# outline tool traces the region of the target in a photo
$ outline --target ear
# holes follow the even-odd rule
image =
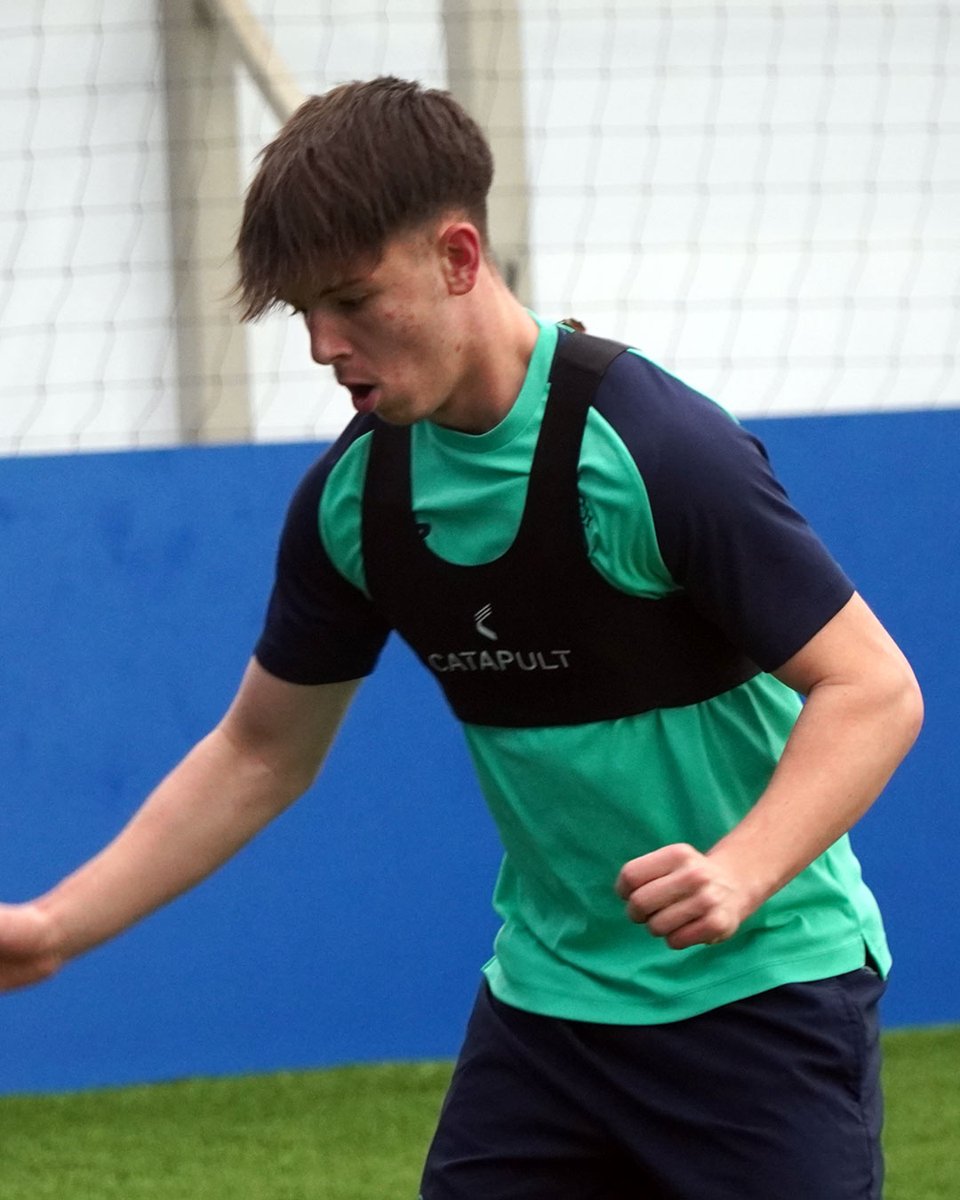
[[[438,243],[441,259],[441,269],[450,295],[465,295],[474,288],[484,257],[480,234],[471,222],[459,221],[444,226],[439,235]]]

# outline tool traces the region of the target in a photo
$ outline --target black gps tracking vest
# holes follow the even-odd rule
[[[700,616],[681,592],[656,599],[631,596],[610,585],[589,561],[582,525],[577,481],[580,450],[588,410],[604,372],[627,347],[581,333],[560,337],[551,371],[549,395],[531,468],[522,519],[514,541],[499,559],[467,567],[442,560],[426,546],[413,514],[409,428],[375,423],[363,497],[362,540],[366,579],[373,602],[435,676],[456,716],[467,723],[508,727],[530,727],[580,724],[701,702],[733,688],[758,673],[758,667],[732,646],[717,627]]]

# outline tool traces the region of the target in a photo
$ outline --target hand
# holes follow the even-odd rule
[[[672,844],[630,861],[621,870],[616,885],[617,894],[627,902],[627,914],[633,921],[646,925],[653,935],[664,938],[671,948],[679,950],[698,944],[714,944],[732,937],[744,919],[753,909],[745,887],[719,859],[710,857],[685,844]]]
[[[46,912],[35,903],[13,905],[0,904],[0,991],[9,990],[39,982],[54,974],[63,963],[63,958],[55,949],[56,940],[54,928]]]

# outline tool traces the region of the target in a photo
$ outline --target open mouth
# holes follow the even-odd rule
[[[350,392],[353,404],[356,410],[361,413],[371,412],[375,407],[379,396],[379,388],[374,384],[354,382],[344,384]]]

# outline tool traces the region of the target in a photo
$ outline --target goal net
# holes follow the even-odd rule
[[[516,277],[518,294],[547,320],[576,315],[595,333],[622,338],[742,416],[946,406],[960,403],[960,19],[954,3],[796,0],[589,4],[568,0],[471,3],[467,0],[255,0],[235,6],[209,0],[23,0],[0,11],[0,454],[178,444],[183,441],[325,439],[339,431],[348,410],[326,372],[310,363],[301,324],[279,314],[239,331],[229,303],[229,245],[256,153],[280,125],[271,77],[291,86],[284,94],[319,92],[342,80],[389,73],[451,87],[489,130],[504,174],[492,224],[495,249]],[[230,11],[254,17],[259,68],[227,27]],[[203,52],[170,65],[176,30]]]

